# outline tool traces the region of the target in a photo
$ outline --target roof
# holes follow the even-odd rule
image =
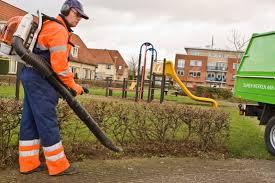
[[[245,52],[238,50],[240,51],[230,50],[222,49],[210,48],[206,48],[192,47],[185,47],[186,53],[188,49],[199,50],[214,51],[229,52],[234,52],[243,53]]]
[[[71,61],[75,61],[75,62],[87,64],[92,65],[96,65],[96,59],[95,55],[92,54],[89,50],[85,44],[79,36],[73,33],[70,39],[70,43],[71,42],[75,45],[79,47],[78,52],[78,57],[76,58],[71,56],[70,59]]]
[[[114,64],[113,59],[109,53],[107,49],[89,49],[90,53],[96,57],[96,64],[112,64],[112,65]]]
[[[27,12],[12,5],[5,2],[1,0],[0,1],[0,5],[1,9],[0,14],[0,20],[3,21],[7,21],[11,18],[15,16],[22,16],[26,14],[27,14]]]
[[[117,73],[118,74],[122,75],[124,72],[125,68],[128,68],[128,66],[123,58],[119,52],[120,51],[114,50],[108,50],[108,51],[111,56],[116,67]],[[121,69],[120,67],[121,65]]]

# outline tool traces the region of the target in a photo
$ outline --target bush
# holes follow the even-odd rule
[[[197,155],[201,152],[209,153],[215,151],[224,152],[225,148],[224,145],[228,138],[229,130],[229,115],[221,110],[215,109],[211,109],[166,103],[161,105],[154,103],[149,104],[115,100],[97,100],[93,99],[84,103],[85,107],[106,133],[110,137],[124,149],[124,155],[173,155],[187,156],[190,155]],[[71,132],[76,135],[68,134],[64,138],[73,143],[74,148],[76,142],[83,142],[87,144],[89,138],[91,141],[90,132],[83,131],[84,126],[78,120],[77,125],[74,121],[74,128],[78,131]],[[70,125],[73,125],[69,121],[69,125],[62,124],[71,129]],[[103,150],[100,145],[96,147]],[[85,140],[81,139],[85,136]]]
[[[197,86],[195,90],[195,95],[202,97],[204,97],[216,99],[228,99],[232,97],[233,95],[231,91],[227,89],[221,88],[206,87],[202,86]]]
[[[120,145],[125,151],[118,156],[169,156],[173,155],[178,156],[198,156],[210,154],[216,152],[214,156],[226,153],[226,149],[224,145],[228,138],[229,130],[229,114],[217,109],[210,109],[170,103],[158,104],[160,103],[137,103],[129,101],[112,100],[108,99],[85,99],[84,106],[97,122],[98,124],[115,143]],[[99,143],[84,124],[74,114],[64,101],[59,103],[58,108],[58,117],[66,153],[71,160],[81,160],[87,156],[98,157],[105,156],[114,158],[117,154],[111,153]],[[0,164],[3,167],[16,162],[18,139],[14,138],[19,134],[17,129],[19,122],[21,105],[12,100],[4,100],[0,99],[0,119],[0,155],[1,159]]]
[[[5,167],[5,166],[14,164],[15,162],[17,151],[14,147],[15,145],[17,148],[18,140],[18,128],[21,115],[21,104],[13,100],[0,99],[0,167]]]

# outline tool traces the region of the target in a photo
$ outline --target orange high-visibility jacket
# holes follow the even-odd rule
[[[60,23],[53,21],[46,21],[44,22],[35,47],[34,52],[35,53],[41,56],[50,63],[53,70],[57,75],[63,82],[64,84],[70,88],[75,88],[76,84],[73,78],[73,74],[70,69],[68,63],[68,59],[70,52],[72,46],[69,43],[69,38],[71,34],[68,29],[63,19],[59,15],[56,19],[60,21]]]

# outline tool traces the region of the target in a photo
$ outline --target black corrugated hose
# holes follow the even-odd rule
[[[49,66],[45,60],[38,55],[35,54],[26,49],[23,44],[23,39],[19,37],[15,36],[13,38],[13,47],[18,55],[20,56],[22,60],[33,67],[39,72],[48,80],[51,85],[55,87],[60,94],[77,115],[86,125],[90,130],[103,145],[109,149],[115,152],[119,152],[123,150],[122,149],[118,147],[115,146],[112,142],[104,133],[99,127],[95,121],[82,105],[75,99],[71,93],[57,77],[56,75]]]

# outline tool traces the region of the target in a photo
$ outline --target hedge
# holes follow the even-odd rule
[[[91,133],[75,115],[65,102],[60,102],[58,108],[59,123],[66,153],[71,160],[78,160],[87,157],[98,157],[143,156],[199,156],[214,153],[214,155],[227,153],[225,145],[228,139],[229,133],[229,114],[217,109],[196,107],[171,103],[166,103],[162,104],[154,103],[150,104],[108,99],[85,98],[82,103],[90,114],[94,117],[98,124],[115,143],[123,148],[124,152],[120,154],[112,153],[102,146]],[[6,99],[0,99],[0,130],[0,158],[0,166],[5,167],[13,164],[17,161],[18,125],[20,117],[20,110],[21,104],[18,104],[14,101]]]

